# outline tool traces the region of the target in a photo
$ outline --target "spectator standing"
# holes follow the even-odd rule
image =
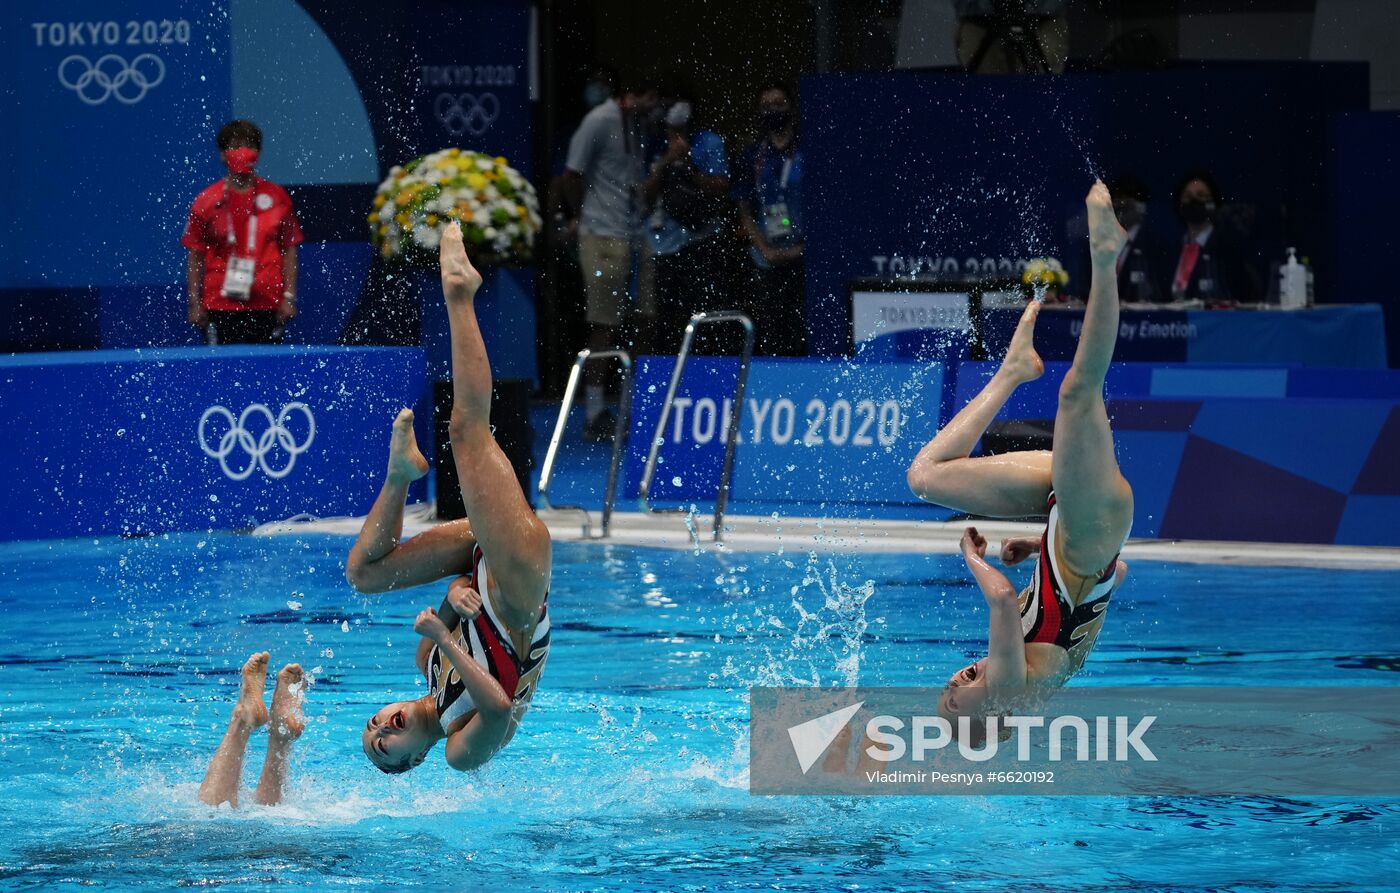
[[[658,316],[658,350],[670,353],[678,352],[685,325],[693,313],[722,309],[731,266],[724,224],[730,181],[723,140],[718,134],[697,125],[694,100],[682,95],[668,107],[664,120],[666,147],[643,185],[643,193],[652,211],[648,220],[651,248],[656,260],[656,285]]]
[[[283,188],[254,174],[263,141],[260,129],[248,120],[234,120],[220,128],[215,141],[229,174],[202,191],[194,201],[181,243],[188,251],[187,269],[188,321],[205,334],[209,343],[280,344],[285,324],[295,316],[298,269],[297,246],[305,241],[290,198]]]
[[[1202,300],[1208,304],[1251,303],[1260,300],[1259,276],[1250,268],[1249,253],[1241,236],[1220,219],[1219,212],[1224,203],[1216,181],[1207,171],[1195,171],[1183,177],[1174,195],[1174,207],[1185,228],[1171,283],[1171,296],[1177,300]]]
[[[618,332],[630,303],[633,275],[639,280],[634,312],[642,318],[637,329],[648,332],[655,325],[644,320],[655,318],[654,277],[642,233],[642,207],[639,189],[642,178],[649,118],[658,105],[658,89],[647,81],[627,86],[620,96],[609,98],[587,113],[570,141],[562,189],[566,202],[578,212],[579,257],[584,283],[590,350],[607,350],[622,347]],[[612,421],[606,412],[604,370],[596,366],[590,370],[585,389],[587,418],[585,437],[600,441],[611,435]]]
[[[760,352],[768,355],[805,355],[805,278],[802,186],[803,182],[803,158],[798,139],[792,92],[784,85],[772,84],[760,89],[758,107],[759,139],[743,156],[735,186],[742,228],[748,242],[752,267],[753,295],[750,309],[758,330]]]

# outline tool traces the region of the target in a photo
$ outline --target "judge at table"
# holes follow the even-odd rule
[[[1260,301],[1260,281],[1250,262],[1251,251],[1240,234],[1221,217],[1219,211],[1224,203],[1215,180],[1207,171],[1195,171],[1183,177],[1174,195],[1174,206],[1184,230],[1170,283],[1170,293],[1173,300],[1203,300],[1206,304],[1253,303]]]

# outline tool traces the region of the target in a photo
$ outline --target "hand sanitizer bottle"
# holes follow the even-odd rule
[[[1299,309],[1306,306],[1307,290],[1307,269],[1297,261],[1295,248],[1289,246],[1287,262],[1280,268],[1280,305],[1282,309]]]

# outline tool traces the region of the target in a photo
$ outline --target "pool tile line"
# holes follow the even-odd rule
[[[1044,528],[1041,524],[999,521],[924,521],[727,515],[724,543],[714,544],[708,534],[710,516],[620,511],[613,516],[612,535],[606,540],[586,539],[581,516],[577,511],[556,510],[539,512],[556,541],[742,553],[783,551],[855,553],[956,553],[964,529],[970,522],[994,544],[1003,537],[1036,535]],[[1131,540],[1122,552],[1125,560],[1141,559],[1184,563],[1351,569],[1400,569],[1400,548],[1252,542]],[[310,532],[357,534],[363,521],[360,517],[266,523],[253,532],[261,536]],[[404,536],[411,536],[435,524],[430,503],[411,506],[405,515]]]

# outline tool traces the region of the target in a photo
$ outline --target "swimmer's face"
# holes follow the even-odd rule
[[[369,719],[362,733],[362,746],[368,758],[378,767],[389,772],[402,772],[415,767],[423,762],[436,738],[426,724],[428,719],[424,717],[416,702],[402,701],[389,704],[382,708]]]
[[[958,726],[958,717],[965,716],[980,719],[984,714],[983,708],[989,693],[985,679],[985,659],[960,669],[950,676],[938,700],[937,713],[951,724],[956,737]]]

